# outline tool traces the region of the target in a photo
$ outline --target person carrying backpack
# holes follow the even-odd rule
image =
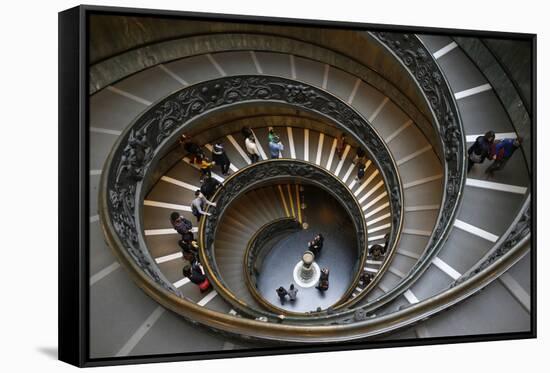
[[[211,287],[209,280],[203,272],[199,264],[197,262],[190,265],[185,265],[182,271],[183,275],[189,279],[192,283],[199,286],[201,293],[208,291]]]
[[[204,179],[203,178],[202,184],[200,190],[203,195],[208,199],[209,199],[213,196],[217,189],[223,186],[219,181],[212,177],[208,177]]]
[[[495,138],[495,133],[492,131],[488,131],[482,136],[477,137],[476,140],[468,150],[468,172],[471,170],[474,164],[479,164],[483,163],[485,159],[490,157],[491,153],[491,148],[494,142]]]
[[[189,220],[182,216],[177,212],[172,212],[170,216],[170,220],[173,227],[182,237],[182,240],[189,240],[189,235],[193,240],[193,235],[191,231],[192,229],[192,224]]]
[[[229,171],[230,165],[230,161],[223,147],[223,144],[219,141],[214,144],[212,151],[213,156],[212,157],[215,164],[220,166],[222,175],[227,176]]]

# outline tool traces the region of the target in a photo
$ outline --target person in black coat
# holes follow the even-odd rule
[[[280,299],[281,304],[284,304],[286,299],[286,297],[288,294],[287,290],[282,286],[281,286],[275,290]]]
[[[253,136],[253,133],[250,127],[246,126],[242,128],[241,131],[242,136],[246,139],[247,138],[251,138],[249,137]]]
[[[219,181],[212,177],[208,177],[204,179],[203,180],[200,190],[203,195],[208,199],[209,199],[213,196],[217,189],[221,187],[222,185]]]
[[[476,141],[472,145],[468,150],[468,173],[475,163],[483,163],[485,159],[490,157],[491,147],[495,139],[495,133],[492,131],[488,131],[482,136],[477,137]]]
[[[193,264],[199,261],[198,244],[197,246],[196,241],[191,241],[180,240],[178,243],[182,251],[182,257],[190,263]]]
[[[324,237],[319,233],[315,236],[313,241],[308,242],[308,250],[312,252],[315,256],[316,257],[320,254],[321,250],[323,247]]]
[[[362,149],[364,148],[359,147],[356,152],[356,154],[352,162],[354,164],[363,163],[364,165],[366,154],[365,150]]]
[[[324,291],[328,290],[329,286],[329,271],[326,267],[321,270],[321,273],[318,285],[316,286],[316,290],[317,289],[324,292]]]
[[[382,258],[385,253],[385,249],[382,245],[378,244],[374,244],[369,250],[371,256],[373,260],[378,260],[382,259]]]
[[[183,148],[188,154],[191,163],[196,163],[198,159],[202,159],[205,156],[203,151],[199,145],[191,141],[191,136],[186,135],[182,135],[180,139],[180,144]]]
[[[183,267],[183,275],[188,278],[193,283],[197,285],[204,283],[207,278],[202,272],[201,268],[197,262],[196,262],[191,265],[187,265]]]
[[[192,241],[193,235],[191,231],[192,229],[192,223],[187,219],[182,216],[177,212],[172,212],[170,216],[170,220],[173,227],[182,237],[183,240],[188,240],[190,236]]]
[[[212,158],[216,165],[219,165],[221,168],[221,172],[224,176],[228,175],[229,170],[230,166],[230,161],[223,147],[222,143],[218,141],[214,145],[212,151]]]

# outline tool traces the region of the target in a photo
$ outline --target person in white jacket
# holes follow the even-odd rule
[[[246,149],[250,157],[252,163],[259,161],[260,157],[260,156],[254,136],[252,136],[254,135],[250,136],[245,139],[245,143]]]

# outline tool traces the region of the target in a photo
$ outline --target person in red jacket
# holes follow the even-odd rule
[[[199,264],[196,262],[192,264],[184,266],[182,271],[184,276],[188,278],[194,284],[198,285],[201,292],[205,292],[209,290],[211,286],[208,279],[203,272]]]
[[[507,162],[511,157],[517,148],[518,149],[520,147],[523,140],[520,136],[514,139],[510,138],[497,142],[492,146],[491,151],[491,158],[495,160],[493,162],[486,170],[486,174],[492,177],[494,172],[503,169]]]

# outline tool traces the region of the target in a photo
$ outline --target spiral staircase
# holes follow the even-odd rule
[[[530,165],[522,153],[515,154],[505,168],[488,181],[484,173],[487,162],[464,174],[464,147],[453,149],[458,158],[457,179],[450,178],[448,145],[442,123],[429,128],[431,110],[395,98],[405,94],[389,84],[377,84],[362,78],[359,69],[343,68],[337,52],[333,62],[257,45],[254,34],[244,44],[178,58],[169,56],[142,69],[132,67],[131,50],[93,64],[90,91],[90,356],[94,358],[191,352],[206,352],[328,342],[393,340],[447,336],[526,332],[531,329],[531,260],[529,244]],[[328,193],[331,189],[350,213],[358,237],[357,267],[343,297],[330,307],[296,314],[267,305],[250,285],[243,259],[251,242],[269,223],[290,218],[302,223],[309,218],[301,203],[312,181],[299,172],[322,175]],[[111,217],[108,206],[115,205],[107,190],[117,176],[114,171],[128,137],[138,144],[144,135],[132,129],[142,120],[178,120],[161,110],[170,109],[169,100],[185,100],[185,91],[226,84],[242,86],[242,82],[270,82],[326,96],[351,110],[372,127],[367,140],[377,138],[381,141],[370,143],[323,112],[261,99],[231,106],[197,119],[186,129],[161,128],[171,136],[157,157],[144,151],[144,158],[153,159],[149,172],[134,176],[142,195],[136,192],[135,223],[139,255],[116,237],[133,225]],[[492,129],[501,137],[516,136],[513,123],[486,76],[454,40],[446,36],[407,35],[427,52],[422,58],[433,63],[441,74],[439,81],[452,95],[449,105],[457,109],[458,132],[467,146],[480,134]],[[174,141],[181,132],[191,133],[209,157],[215,141],[222,141],[231,163],[229,176],[223,176],[215,166],[212,176],[225,185],[212,198],[219,206],[207,209],[214,217],[203,217],[194,229],[201,245],[201,263],[214,288],[204,294],[183,275],[178,235],[170,226],[169,215],[175,210],[195,223],[190,204],[200,186],[201,173]],[[252,128],[260,150],[261,160],[252,164],[239,129],[246,126]],[[267,131],[272,126],[285,146],[280,159],[268,160]],[[369,36],[396,61],[407,61],[393,42],[382,33]],[[353,160],[358,148],[367,146],[369,151],[365,176],[357,181],[357,167]],[[101,79],[101,66],[112,62],[131,61],[117,71],[117,79]],[[337,136],[346,131],[348,139],[340,159],[336,153]],[[143,46],[152,56],[174,40]],[[384,256],[374,258],[369,248],[376,244],[386,245]],[[272,167],[285,178],[279,180],[256,171]],[[184,44],[195,36],[185,36],[177,42]],[[379,161],[380,153],[388,158],[386,163]],[[135,166],[130,159],[125,170]]]

